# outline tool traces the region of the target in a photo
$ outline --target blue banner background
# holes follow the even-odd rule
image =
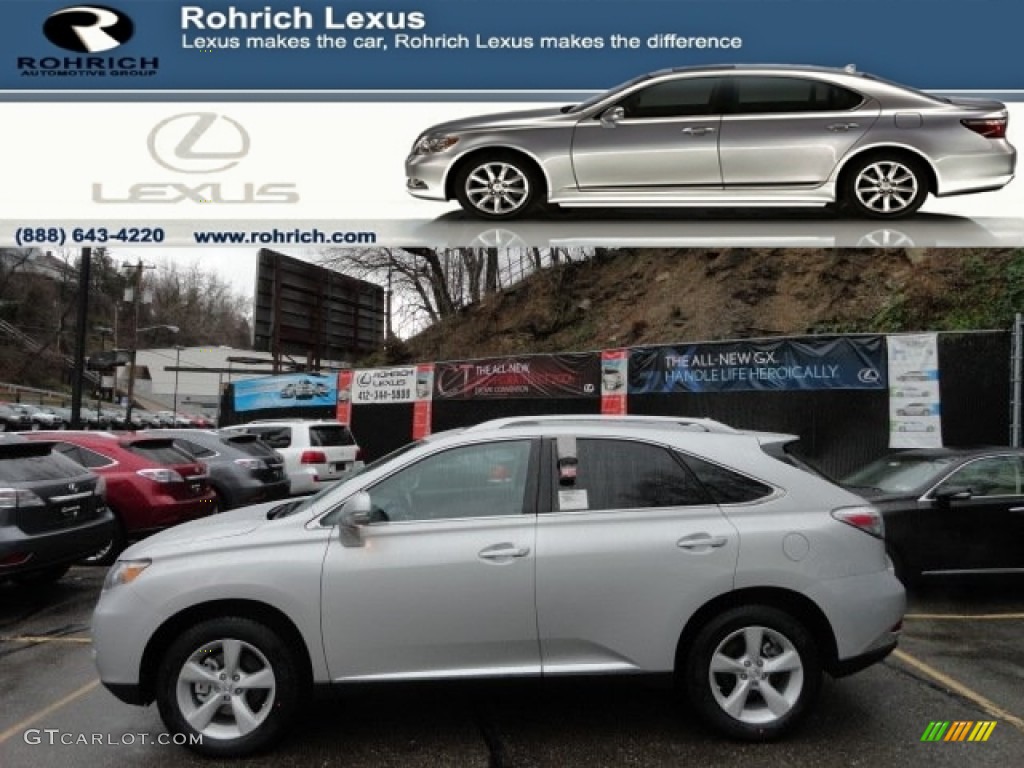
[[[243,380],[234,382],[234,411],[240,412],[269,409],[292,408],[305,408],[331,406],[337,402],[337,376],[308,373],[299,373]]]
[[[277,35],[277,31],[181,31],[180,15],[183,4],[224,12],[229,4],[158,0],[100,0],[134,19],[136,35],[124,45],[103,55],[159,58],[159,70],[153,77],[20,77],[17,57],[76,56],[51,44],[41,31],[48,14],[75,3],[5,0],[0,31],[0,89],[159,89],[163,90],[296,89],[412,90],[445,89],[601,90],[643,72],[671,66],[737,62],[795,63],[840,66],[855,62],[859,69],[924,89],[1024,91],[1024,73],[1019,54],[1024,15],[1022,0],[422,0],[418,3],[371,0],[330,4],[339,19],[349,12],[424,12],[427,22],[424,30],[406,30],[409,35],[523,36],[624,34],[644,38],[660,33],[743,37],[741,50],[531,50],[386,50],[245,50],[246,35]],[[324,3],[267,3],[277,11],[300,5],[318,20],[312,30],[281,31],[283,35],[381,36],[391,39],[391,30],[326,30],[321,27]],[[182,36],[242,36],[242,50],[183,50]],[[237,0],[239,10],[259,10],[265,5]]]

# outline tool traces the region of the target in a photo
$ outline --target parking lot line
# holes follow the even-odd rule
[[[73,701],[85,695],[95,689],[100,683],[98,678],[58,700],[41,710],[31,715],[0,733],[0,745],[15,735],[22,732],[35,722],[49,715]]]
[[[28,636],[23,635],[19,636],[0,636],[0,642],[15,642],[38,643],[56,642],[77,643],[91,643],[91,638],[87,637],[53,636]]]
[[[1007,722],[1024,733],[1024,720],[1006,711],[986,697],[917,658],[901,650],[896,650],[892,652],[893,657],[914,668],[929,678],[961,696],[973,702],[987,713],[998,720]]]
[[[977,615],[959,614],[906,614],[903,619],[908,620],[990,620],[1024,620],[1024,613],[1009,613],[1005,614],[981,614]]]

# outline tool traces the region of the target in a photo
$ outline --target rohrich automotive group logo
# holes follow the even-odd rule
[[[160,66],[158,57],[112,56],[95,55],[116,49],[132,40],[135,32],[135,25],[131,18],[117,9],[100,5],[76,5],[60,9],[50,14],[42,23],[42,33],[53,46],[79,55],[17,56],[17,68],[22,77],[53,78],[103,78],[116,76],[137,78],[155,75]]]
[[[83,5],[64,8],[53,13],[44,21],[43,32],[49,41],[60,48],[79,53],[96,53],[114,49],[130,40],[134,32],[134,24],[128,16],[121,12],[106,6],[87,6]]]
[[[197,111],[174,114],[159,121],[147,133],[146,146],[150,157],[160,167],[178,174],[210,176],[231,171],[249,156],[252,143],[249,131],[236,119],[228,115],[212,111]],[[296,184],[288,182],[261,182],[186,178],[182,181],[144,181],[111,189],[112,185],[96,182],[92,183],[92,201],[101,204],[174,204],[188,202],[207,204],[296,204],[300,199]]]

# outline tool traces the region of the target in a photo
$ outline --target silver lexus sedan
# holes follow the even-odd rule
[[[1000,189],[1015,176],[1016,151],[1006,138],[1008,112],[998,101],[939,98],[852,69],[747,65],[672,69],[641,76],[575,106],[488,115],[433,125],[418,137],[406,162],[407,189],[413,196],[434,200],[457,200],[467,212],[486,219],[511,219],[548,205],[614,207],[627,206],[838,206],[860,216],[882,219],[902,218],[918,210],[930,193],[940,197]]]
[[[94,651],[101,680],[120,699],[137,705],[155,701],[174,739],[206,754],[237,756],[267,747],[284,734],[315,686],[394,681],[622,674],[674,676],[708,723],[729,737],[759,741],[783,734],[812,708],[824,672],[842,677],[882,659],[895,648],[906,597],[885,553],[881,513],[860,498],[792,464],[782,449],[792,436],[737,431],[717,422],[667,417],[512,417],[440,434],[410,445],[307,500],[251,506],[172,529],[127,549],[108,575],[93,620]]]

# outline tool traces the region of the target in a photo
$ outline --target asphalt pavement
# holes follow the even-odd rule
[[[357,768],[441,766],[532,767],[801,765],[806,766],[1016,766],[1024,755],[1024,581],[939,584],[913,593],[899,651],[883,663],[841,681],[827,680],[818,705],[798,733],[770,745],[732,743],[703,727],[672,690],[633,681],[571,681],[487,684],[431,684],[350,689],[335,699],[312,702],[286,741],[270,754],[244,761],[246,766],[350,766]],[[167,737],[154,706],[142,708],[122,704],[97,683],[87,628],[103,575],[101,569],[75,568],[59,585],[34,591],[8,584],[0,585],[0,768],[242,765],[199,757],[176,745],[157,743]],[[931,721],[997,721],[990,739],[983,743],[921,742],[922,734]]]

